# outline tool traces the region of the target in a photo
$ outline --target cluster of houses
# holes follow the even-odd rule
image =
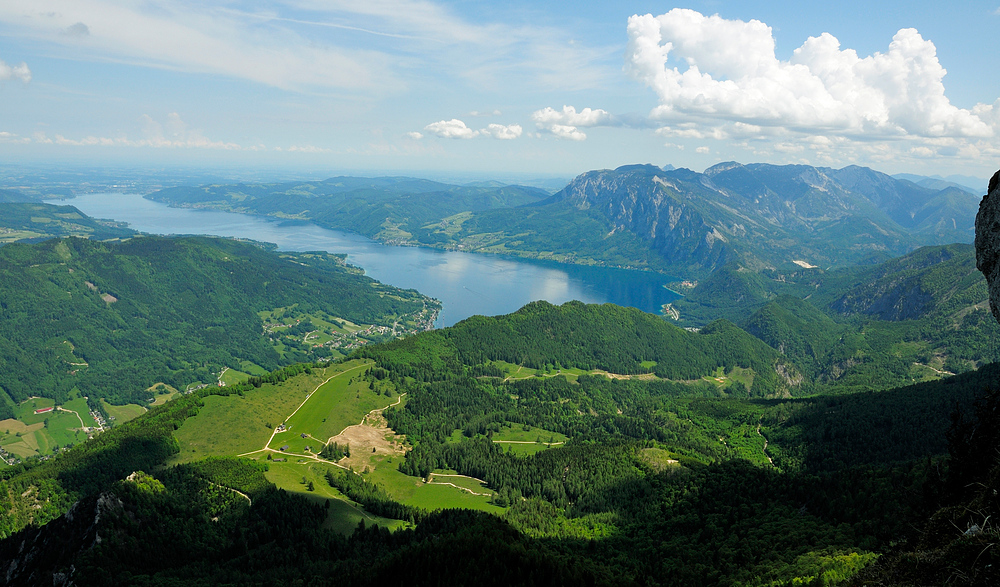
[[[90,410],[90,415],[98,425],[96,429],[84,430],[88,432],[101,431],[106,427],[107,423],[101,413],[95,410]]]

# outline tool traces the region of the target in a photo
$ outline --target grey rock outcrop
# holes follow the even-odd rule
[[[995,318],[1000,322],[1000,188],[1000,171],[994,174],[989,183],[988,192],[981,201],[975,224],[976,235],[975,240],[977,268],[983,273],[988,283],[990,304],[991,310]]]

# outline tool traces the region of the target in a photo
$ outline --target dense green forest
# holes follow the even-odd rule
[[[643,315],[611,306],[533,305],[511,316],[469,322],[357,352],[376,360],[364,377],[406,389],[408,402],[386,414],[391,424],[414,444],[399,469],[418,477],[445,468],[482,479],[497,490],[494,500],[507,510],[500,516],[455,510],[430,512],[396,501],[377,484],[349,471],[328,475],[327,482],[374,513],[409,520],[414,525],[391,533],[363,524],[347,538],[324,530],[324,505],[277,489],[264,478],[265,462],[220,457],[163,469],[160,463],[179,449],[172,432],[214,395],[235,395],[309,374],[312,365],[292,366],[229,388],[209,387],[172,401],[49,460],[4,469],[1,557],[11,562],[9,584],[33,584],[61,571],[80,584],[220,584],[285,582],[381,584],[405,575],[407,582],[432,582],[444,572],[451,583],[746,585],[836,584],[861,572],[875,584],[893,584],[881,577],[908,570],[906,549],[930,539],[923,527],[940,510],[957,523],[975,516],[954,509],[982,497],[969,483],[979,481],[997,458],[972,431],[993,411],[972,405],[999,373],[994,365],[943,380],[894,390],[832,397],[787,398],[721,397],[709,382],[671,381],[637,371],[629,380],[579,372],[569,365],[585,365],[598,373],[607,360],[646,362],[643,348],[657,327],[642,327]],[[563,313],[585,326],[618,326],[617,333],[582,339],[558,370],[511,379],[512,364],[490,357],[522,346],[527,355],[559,336]],[[528,425],[568,435],[567,445],[520,457],[489,439],[503,429]],[[938,529],[937,547],[971,550],[958,533]],[[988,552],[971,566],[987,578],[995,556]],[[490,349],[479,349],[485,332],[507,331]],[[608,359],[600,348],[610,341],[619,348]],[[682,331],[682,337],[713,336]]]
[[[291,307],[298,313],[390,326],[403,316],[436,307],[438,303],[417,293],[379,284],[343,262],[343,257],[323,253],[277,254],[249,244],[227,239],[141,237],[119,242],[100,242],[77,238],[55,239],[33,245],[14,243],[0,249],[0,417],[9,417],[11,404],[34,395],[54,398],[61,404],[75,390],[93,398],[106,398],[114,404],[147,400],[151,385],[162,382],[181,388],[192,382],[213,382],[223,367],[250,363],[266,369],[331,355],[329,349],[287,340],[278,349],[265,331],[259,312]]]
[[[970,370],[1000,359],[1000,328],[989,313],[986,281],[976,269],[973,246],[957,244],[923,248],[883,264],[830,271],[814,269],[768,274],[721,270],[672,306],[681,314],[680,325],[703,325],[710,317],[725,316],[781,353],[806,376],[804,387],[809,393],[862,391],[872,386],[883,389]]]

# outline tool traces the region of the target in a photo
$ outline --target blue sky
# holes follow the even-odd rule
[[[1000,22],[1000,2],[842,2],[825,7],[799,2],[504,2],[404,0],[171,1],[139,0],[3,0],[0,9],[0,157],[12,163],[65,162],[112,165],[266,166],[316,170],[319,175],[347,171],[464,173],[486,177],[563,175],[633,163],[671,164],[701,170],[720,161],[800,163],[838,167],[855,163],[890,172],[988,177],[1000,164],[1000,46],[991,41]]]

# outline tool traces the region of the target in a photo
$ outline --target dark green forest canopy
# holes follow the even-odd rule
[[[282,358],[264,336],[259,311],[295,305],[300,312],[322,312],[358,323],[389,324],[397,317],[437,303],[419,293],[382,285],[343,263],[343,257],[323,253],[277,254],[246,243],[226,239],[142,237],[112,244],[77,238],[57,239],[34,245],[13,244],[0,248],[0,386],[5,394],[3,404],[37,394],[63,401],[74,386],[87,395],[121,403],[146,398],[146,388],[161,381],[178,386],[207,377],[210,371],[245,360],[270,369],[306,358],[294,351]]]
[[[956,244],[923,248],[879,265],[829,271],[816,269],[787,272],[753,273],[723,269],[673,306],[681,313],[681,325],[700,324],[726,316],[795,363],[806,378],[805,389],[813,393],[863,391],[869,388],[883,389],[970,370],[1000,359],[1000,327],[989,314],[986,282],[975,266],[975,251],[971,245]]]
[[[415,444],[400,468],[413,476],[444,468],[485,480],[509,508],[502,519],[469,512],[429,513],[398,502],[361,476],[335,476],[329,482],[376,512],[419,521],[414,529],[395,532],[364,530],[345,540],[321,529],[324,511],[307,501],[274,490],[262,475],[262,465],[235,460],[211,460],[168,469],[156,466],[179,448],[171,433],[211,394],[239,394],[243,387],[209,388],[177,399],[40,465],[8,471],[0,493],[10,497],[4,533],[21,531],[0,544],[1,554],[24,562],[23,543],[39,551],[19,568],[75,566],[78,579],[109,583],[147,575],[151,584],[203,580],[214,583],[351,577],[358,584],[369,584],[405,573],[428,582],[445,570],[453,582],[479,581],[484,568],[507,581],[529,584],[617,584],[639,580],[668,585],[782,585],[830,571],[846,577],[901,537],[910,536],[922,518],[946,501],[941,463],[925,460],[947,450],[948,415],[958,399],[965,406],[997,372],[991,367],[953,378],[887,392],[794,399],[719,398],[709,383],[639,379],[613,380],[601,375],[532,377],[504,382],[496,357],[516,349],[558,353],[562,336],[577,344],[549,362],[565,368],[580,365],[612,371],[615,360],[641,374],[650,347],[669,341],[697,357],[731,347],[691,342],[723,335],[739,340],[739,330],[723,322],[701,334],[683,331],[655,317],[612,306],[573,303],[558,307],[541,303],[504,317],[472,319],[451,327],[360,351],[378,361],[367,376],[392,382],[408,394],[404,407],[386,413],[391,425]],[[569,435],[568,444],[527,457],[514,456],[488,437],[499,428],[525,424]],[[307,371],[306,367],[291,367],[248,385],[273,384]],[[100,526],[83,524],[80,514],[102,511]],[[73,518],[55,518],[79,497]],[[135,557],[136,540],[157,556]],[[24,528],[30,517],[56,525]],[[107,546],[91,548],[96,530]],[[453,565],[456,551],[465,554],[462,565]],[[497,344],[482,348],[495,331]]]
[[[610,304],[594,305],[572,302],[557,306],[541,301],[531,303],[514,313],[496,317],[473,316],[445,330],[426,333],[375,348],[358,350],[358,356],[376,359],[381,366],[423,381],[449,373],[462,373],[464,368],[501,361],[540,369],[548,365],[587,370],[597,369],[624,375],[650,373],[662,378],[677,380],[699,379],[721,366],[727,371],[737,367],[752,369],[758,376],[752,393],[761,396],[792,390],[797,384],[796,369],[773,349],[727,321],[719,321],[695,333],[677,327],[652,314]]]

